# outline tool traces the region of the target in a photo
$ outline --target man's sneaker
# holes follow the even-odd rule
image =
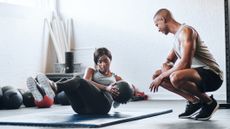
[[[31,77],[27,78],[27,81],[26,81],[28,89],[29,89],[33,96],[36,101],[41,101],[43,98],[42,94],[40,92],[37,87],[38,87],[38,85],[36,81]]]
[[[192,103],[188,101],[186,107],[185,112],[178,115],[180,116],[177,116],[181,119],[186,119],[190,118],[198,113],[199,109],[202,107],[202,103],[200,102],[199,102],[195,104]]]
[[[55,94],[53,90],[50,85],[50,80],[43,74],[41,73],[37,75],[36,78],[40,86],[44,89],[45,93],[48,97],[53,98],[55,97]]]
[[[194,118],[196,120],[200,120],[202,121],[209,120],[214,112],[219,108],[219,104],[218,106],[217,101],[212,97],[214,96],[209,97],[212,99],[212,103],[208,104],[204,104],[200,111]]]

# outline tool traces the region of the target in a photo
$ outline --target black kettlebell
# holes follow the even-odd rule
[[[16,88],[8,87],[4,87],[2,88],[3,94],[3,104],[4,108],[9,109],[16,109],[20,108],[21,104],[22,106],[23,99],[22,95],[20,93]]]
[[[22,94],[23,100],[23,104],[27,107],[34,107],[35,106],[34,99],[34,98],[31,92],[27,91],[26,92]]]
[[[56,95],[56,98],[59,104],[64,105],[70,105],[69,100],[64,91],[61,92]]]
[[[17,89],[12,86],[3,86],[2,89],[3,94],[4,93],[8,90],[13,89]]]
[[[0,109],[1,109],[5,108],[3,106],[3,96],[2,87],[0,87]]]

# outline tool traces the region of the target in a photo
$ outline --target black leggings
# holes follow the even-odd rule
[[[109,97],[105,95],[105,93],[101,91],[89,82],[77,76],[73,78],[65,81],[56,83],[57,85],[57,92],[59,92],[64,91],[69,100],[72,107],[75,112],[79,114],[106,114],[110,111],[111,107],[111,103],[112,103]]]

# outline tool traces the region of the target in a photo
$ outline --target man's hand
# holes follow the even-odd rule
[[[151,83],[149,88],[151,92],[154,91],[152,92],[157,92],[160,85],[162,81],[162,79],[159,75],[158,77],[154,79],[152,83]]]
[[[158,70],[156,70],[152,77],[153,80],[159,76],[162,72],[162,70],[160,69]]]

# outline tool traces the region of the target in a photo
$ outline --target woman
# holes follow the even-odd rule
[[[50,98],[53,98],[52,88],[51,88],[50,84],[53,84],[54,90],[57,93],[64,91],[69,100],[70,103],[74,111],[79,114],[106,114],[110,111],[113,101],[113,97],[119,95],[118,89],[114,86],[117,81],[122,80],[121,77],[113,73],[110,69],[110,65],[112,60],[112,56],[110,51],[106,48],[98,48],[94,53],[94,58],[95,68],[88,68],[85,73],[83,79],[77,76],[71,79],[61,82],[54,83],[50,83],[47,77],[43,74],[39,74],[37,77],[37,81],[31,78],[32,77],[28,78],[27,83],[28,88],[30,89],[36,100],[36,94],[39,94],[39,91],[37,90],[38,84],[45,90],[46,96],[50,96]]]

